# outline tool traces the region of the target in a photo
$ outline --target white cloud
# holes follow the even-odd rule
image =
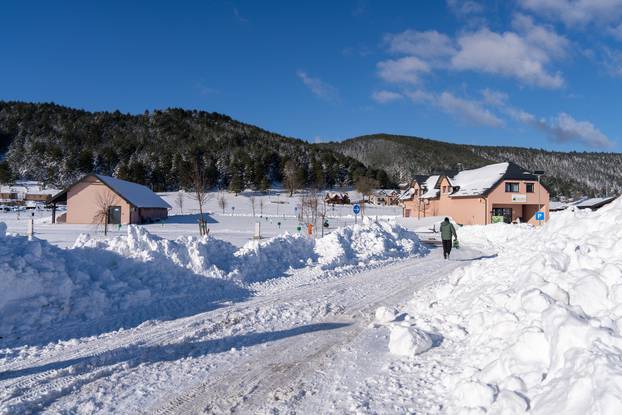
[[[540,45],[530,43],[527,39],[513,32],[506,32],[501,34],[493,32],[487,29],[482,29],[478,32],[465,34],[459,37],[458,42],[460,46],[460,50],[451,60],[452,67],[459,70],[473,70],[516,78],[526,83],[549,88],[560,88],[564,82],[562,77],[559,73],[553,74],[546,69],[546,64],[551,61],[550,53]]]
[[[478,102],[457,97],[448,92],[443,92],[436,100],[436,104],[442,109],[447,112],[455,115],[463,119],[473,123],[480,124],[492,127],[500,127],[504,125],[505,122],[485,108]]]
[[[553,28],[535,24],[532,17],[518,13],[513,16],[512,25],[515,30],[523,35],[525,39],[532,47],[536,47],[551,57],[562,58],[566,55],[570,42],[564,37],[556,33]]]
[[[497,106],[504,106],[509,96],[504,92],[493,90],[487,88],[481,91],[483,99],[486,104]]]
[[[562,112],[555,117],[550,124],[554,138],[561,142],[566,142],[576,140],[588,146],[601,148],[614,146],[614,142],[594,126],[591,122],[585,121],[579,121],[567,114]]]
[[[297,75],[313,94],[322,99],[329,101],[335,101],[339,99],[339,94],[336,88],[318,78],[313,77],[309,76],[305,71],[300,70],[297,71]]]
[[[622,41],[622,23],[621,23],[616,26],[610,27],[608,30],[609,33],[618,40]]]
[[[600,57],[601,63],[610,75],[616,77],[622,77],[622,50],[617,50],[606,47],[602,49],[602,53]]]
[[[374,91],[372,94],[372,99],[379,103],[383,104],[392,102],[403,99],[403,95],[399,93],[391,91],[385,90],[378,91]]]
[[[404,94],[409,97],[413,103],[434,102],[435,98],[436,97],[432,94],[422,90],[417,90],[413,91],[407,92]]]
[[[618,19],[622,16],[622,0],[520,0],[519,3],[523,8],[539,15],[548,17],[554,20],[560,20],[568,26],[576,27],[585,25],[591,23],[605,23],[614,21]]]
[[[420,31],[408,30],[395,34],[388,34],[384,37],[389,52],[407,55],[401,58],[378,62],[379,77],[389,82],[414,83],[420,82],[422,76],[433,68],[460,71],[474,71],[514,78],[524,83],[549,88],[559,88],[565,83],[561,74],[550,69],[553,61],[566,57],[570,42],[549,27],[535,24],[531,17],[521,14],[515,14],[512,21],[513,31],[498,33],[486,28],[461,33],[455,40],[444,34],[434,31]]]
[[[455,48],[452,41],[449,36],[433,30],[429,31],[422,31],[407,30],[397,34],[389,34],[385,35],[385,40],[389,46],[389,52],[411,55],[426,59],[432,59],[450,56],[455,54]]]
[[[599,130],[589,121],[581,121],[577,120],[565,112],[562,112],[548,120],[542,118],[538,118],[532,114],[519,109],[509,107],[505,110],[513,119],[531,127],[538,129],[554,141],[561,143],[566,143],[575,141],[592,148],[609,148],[615,145],[614,141],[612,140]]]
[[[447,6],[450,11],[456,15],[460,17],[470,16],[471,15],[481,13],[484,11],[484,7],[479,3],[475,1],[471,0],[447,0]]]
[[[377,65],[379,76],[386,81],[394,83],[410,83],[414,84],[419,82],[420,76],[421,73],[430,72],[430,67],[424,61],[414,56],[409,56],[394,60],[388,60],[379,62]]]

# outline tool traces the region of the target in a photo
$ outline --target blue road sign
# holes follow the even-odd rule
[[[536,213],[536,220],[540,221],[544,221],[545,220],[545,216],[544,212],[540,211],[539,211],[537,212]]]
[[[355,215],[358,215],[360,213],[361,209],[360,205],[358,204],[354,204],[353,207],[353,211]]]

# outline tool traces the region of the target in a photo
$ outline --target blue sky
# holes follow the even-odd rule
[[[622,72],[622,0],[410,1],[239,1],[31,2],[7,0],[0,7],[0,99],[57,103],[90,110],[115,110],[136,113],[159,108],[178,107],[219,112],[279,133],[313,141],[334,140],[378,132],[412,135],[461,143],[522,146],[561,150],[622,151],[622,125],[619,121]]]

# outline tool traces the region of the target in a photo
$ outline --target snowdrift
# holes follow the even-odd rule
[[[430,328],[463,347],[462,361],[457,363],[463,372],[448,380],[447,385],[452,396],[451,413],[497,413],[512,414],[529,412],[535,414],[613,414],[622,412],[622,199],[597,212],[568,211],[555,217],[541,229],[510,239],[497,258],[480,261],[449,276],[448,282],[429,292],[417,295],[407,308],[407,312],[423,326]]]
[[[92,239],[87,235],[80,235],[73,248],[95,248],[114,252],[126,257],[157,263],[170,263],[187,268],[198,274],[249,283],[258,282],[281,276],[290,269],[296,269],[308,266],[318,266],[324,269],[333,269],[348,266],[360,266],[388,259],[427,254],[428,250],[419,240],[416,234],[405,229],[398,225],[386,222],[365,221],[363,224],[340,228],[322,238],[315,240],[303,235],[286,233],[272,238],[250,241],[238,249],[232,244],[210,237],[183,237],[172,241],[151,234],[143,228],[135,226],[128,227],[127,235],[103,240]]]
[[[239,249],[229,243],[210,237],[182,237],[173,241],[154,236],[141,227],[129,226],[127,235],[98,241],[82,234],[71,249],[61,249],[41,240],[28,241],[25,237],[5,236],[6,226],[0,224],[0,301],[0,336],[14,336],[72,322],[85,322],[124,313],[130,317],[114,321],[113,327],[122,327],[148,319],[173,317],[207,310],[214,301],[241,299],[250,291],[244,285],[286,275],[287,270],[311,266],[327,269],[352,265],[364,265],[376,261],[428,253],[415,234],[395,225],[371,222],[339,230],[317,241],[301,235],[286,234],[261,241],[251,241]]]
[[[528,236],[534,229],[533,225],[525,224],[513,224],[497,223],[486,225],[470,225],[457,228],[458,238],[462,244],[485,251],[492,250],[499,251],[503,250],[507,247],[512,248],[512,242]]]
[[[169,262],[159,261],[144,261],[96,247],[87,247],[72,249],[62,249],[41,240],[30,241],[25,237],[5,235],[5,224],[0,224],[0,335],[4,342],[29,334],[34,342],[96,334],[102,331],[130,326],[148,319],[172,318],[204,311],[214,307],[218,301],[240,299],[248,295],[246,290],[229,281],[198,274]],[[127,242],[134,241],[136,234],[133,229],[128,233]],[[96,323],[105,320],[102,326]]]

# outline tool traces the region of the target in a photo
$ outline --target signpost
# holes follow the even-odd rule
[[[361,212],[361,208],[359,204],[354,204],[352,209],[355,216],[355,223],[357,223],[357,219],[360,212]]]

